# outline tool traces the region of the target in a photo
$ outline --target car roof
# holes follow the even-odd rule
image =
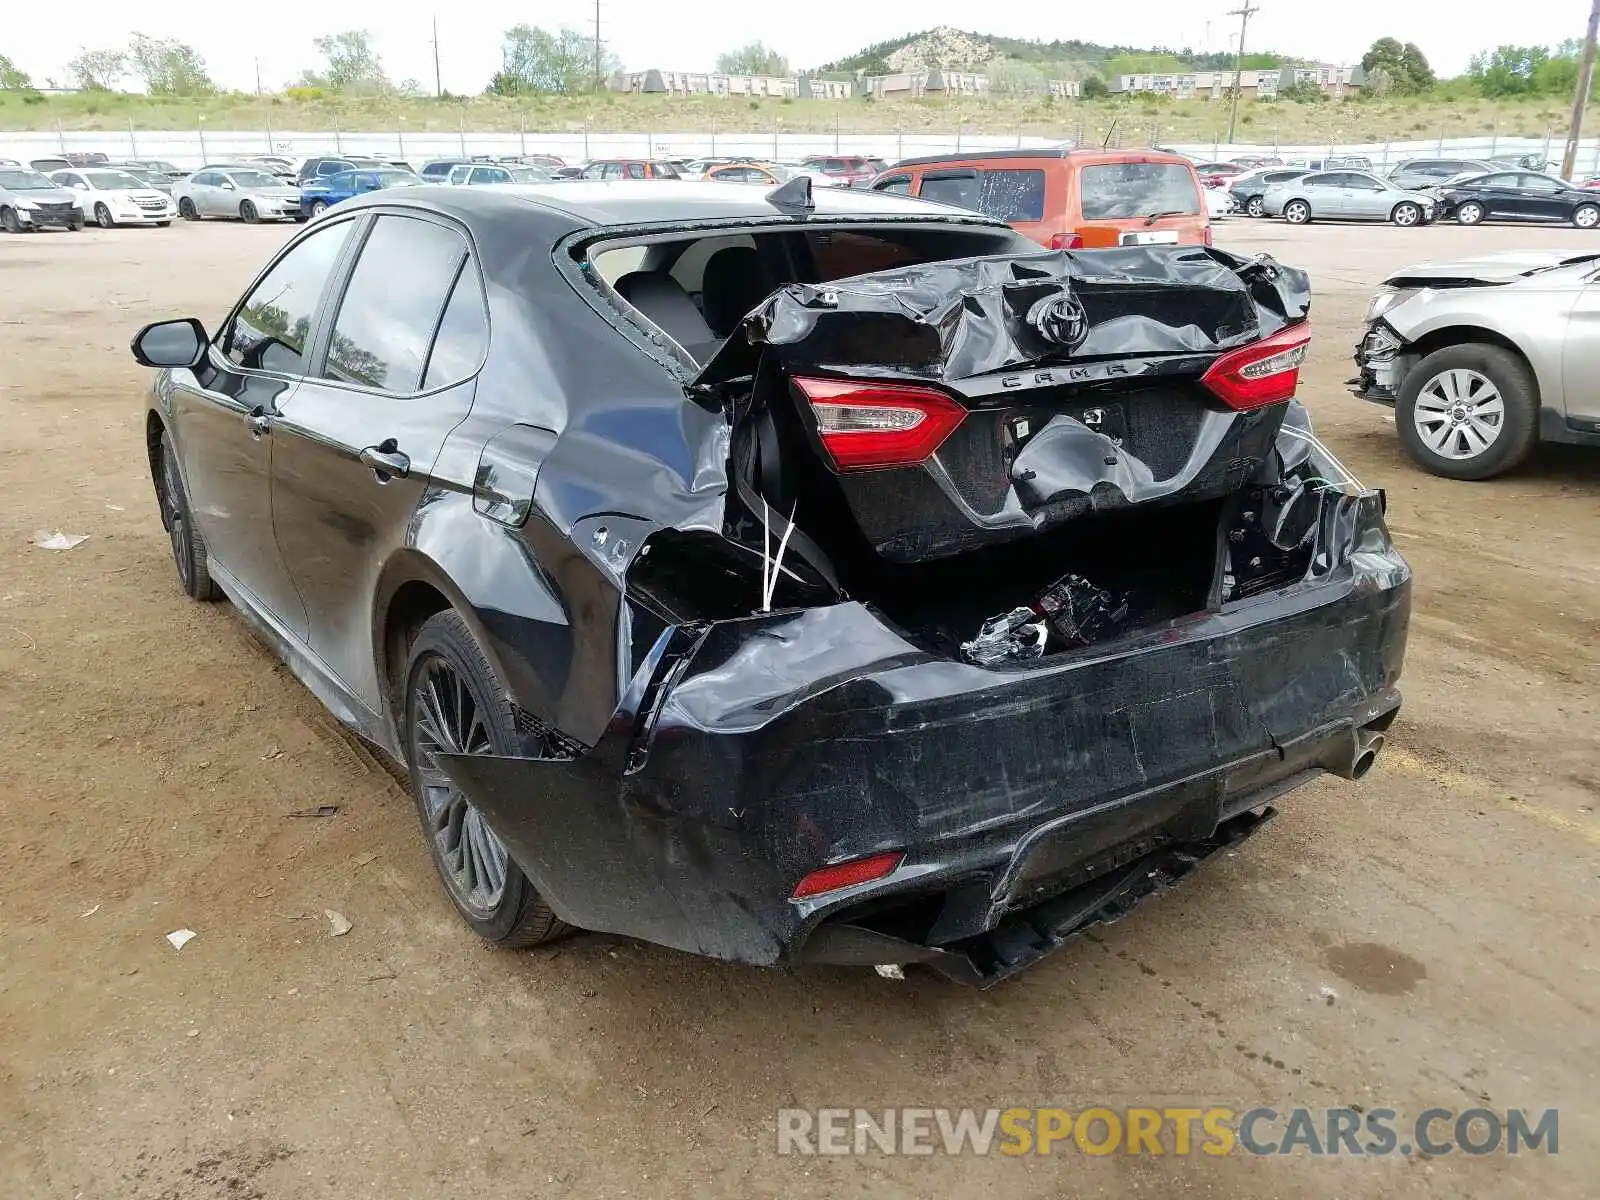
[[[1079,149],[1065,146],[1001,150],[927,156],[901,160],[893,164],[890,169],[931,165],[962,165],[973,163],[1034,160],[1038,161],[1069,160],[1087,164],[1134,161],[1147,162],[1170,162],[1192,165],[1189,159],[1169,152],[1154,150],[1125,150]]]
[[[697,181],[580,181],[544,184],[512,184],[493,189],[401,189],[402,195],[372,193],[349,203],[357,207],[396,205],[429,209],[465,220],[477,213],[505,213],[508,205],[529,205],[570,219],[572,228],[599,228],[670,223],[693,224],[760,220],[783,221],[785,213],[767,201],[767,193],[757,188],[713,187]],[[819,221],[831,218],[886,219],[922,218],[943,223],[959,222],[1005,228],[1004,224],[990,218],[907,197],[856,189],[816,187],[812,192],[815,208],[808,216]]]

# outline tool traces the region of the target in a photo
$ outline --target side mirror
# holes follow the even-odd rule
[[[149,324],[138,332],[131,343],[131,350],[137,362],[144,366],[163,368],[194,368],[204,359],[209,338],[201,322],[192,317]]]
[[[220,185],[223,190],[236,190],[235,184],[230,180],[226,180]]]
[[[83,182],[77,182],[71,185],[73,190],[86,192],[90,189],[87,184]]]

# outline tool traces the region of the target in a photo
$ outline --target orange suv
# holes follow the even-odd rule
[[[1059,149],[997,151],[907,159],[888,168],[871,183],[872,190],[916,196],[997,217],[1050,250],[1156,244],[1212,244],[1212,234],[1200,181],[1189,159],[1161,151],[1114,151]]]

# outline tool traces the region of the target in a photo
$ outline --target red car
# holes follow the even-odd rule
[[[1209,162],[1195,164],[1195,170],[1204,186],[1210,188],[1223,187],[1235,177],[1245,172],[1248,169],[1234,162]]]
[[[885,162],[881,159],[866,156],[834,155],[819,155],[805,158],[800,165],[805,170],[828,177],[836,186],[854,186],[869,181],[886,168]]]
[[[1583,183],[1581,187],[1585,189],[1600,190],[1600,178],[1592,178]]]

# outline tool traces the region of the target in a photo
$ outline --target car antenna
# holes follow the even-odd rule
[[[1106,149],[1116,129],[1118,118],[1114,118],[1102,142],[1102,149]]]
[[[812,192],[812,181],[808,175],[799,175],[775,188],[766,194],[766,200],[775,207],[789,214],[804,214],[814,211],[815,204]]]

